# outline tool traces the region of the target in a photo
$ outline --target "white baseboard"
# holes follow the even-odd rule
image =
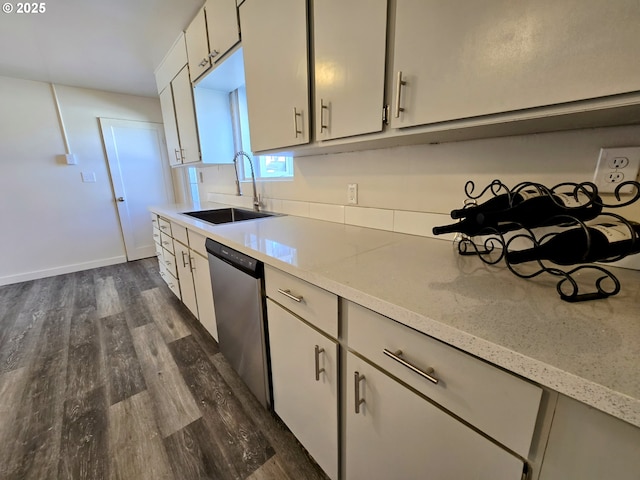
[[[118,257],[113,257],[94,261],[61,266],[53,268],[22,273],[8,276],[0,277],[0,286],[43,278],[80,271],[127,262],[126,256],[116,256]]]

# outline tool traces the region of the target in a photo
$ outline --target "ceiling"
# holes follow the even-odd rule
[[[44,2],[46,11],[42,13],[19,14],[15,12],[18,1],[7,0],[14,8],[14,13],[0,13],[0,75],[59,84],[146,96],[157,96],[154,71],[178,36],[186,27],[205,0],[54,0]]]

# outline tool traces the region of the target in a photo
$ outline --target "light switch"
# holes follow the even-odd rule
[[[95,172],[82,172],[81,175],[82,175],[82,179],[84,183],[95,183],[96,181],[96,176]]]

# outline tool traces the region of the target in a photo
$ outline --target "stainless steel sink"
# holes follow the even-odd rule
[[[276,215],[272,213],[260,212],[236,208],[222,208],[224,209],[207,210],[203,211],[185,212],[182,214],[190,216],[211,224],[219,224],[243,221],[267,217]]]

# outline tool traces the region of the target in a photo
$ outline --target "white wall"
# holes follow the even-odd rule
[[[640,125],[559,132],[448,143],[433,145],[421,145],[355,152],[302,157],[294,159],[295,177],[293,181],[261,182],[258,190],[268,198],[339,205],[347,205],[347,183],[358,183],[359,206],[398,210],[447,214],[454,208],[459,208],[464,198],[464,187],[467,180],[473,180],[480,189],[494,179],[500,179],[511,187],[522,181],[536,181],[551,187],[563,181],[592,181],[600,147],[640,146]],[[217,166],[202,169],[204,181],[200,189],[204,201],[210,192],[233,194],[235,189],[233,166]],[[640,202],[619,213],[640,222]]]
[[[0,237],[0,285],[125,261],[125,252],[97,117],[157,122],[162,123],[159,99],[141,97],[63,86],[56,86],[71,149],[78,159],[78,165],[66,165],[60,157],[65,151],[50,84],[0,76],[0,219],[2,226]],[[81,172],[95,172],[97,183],[82,183]]]

